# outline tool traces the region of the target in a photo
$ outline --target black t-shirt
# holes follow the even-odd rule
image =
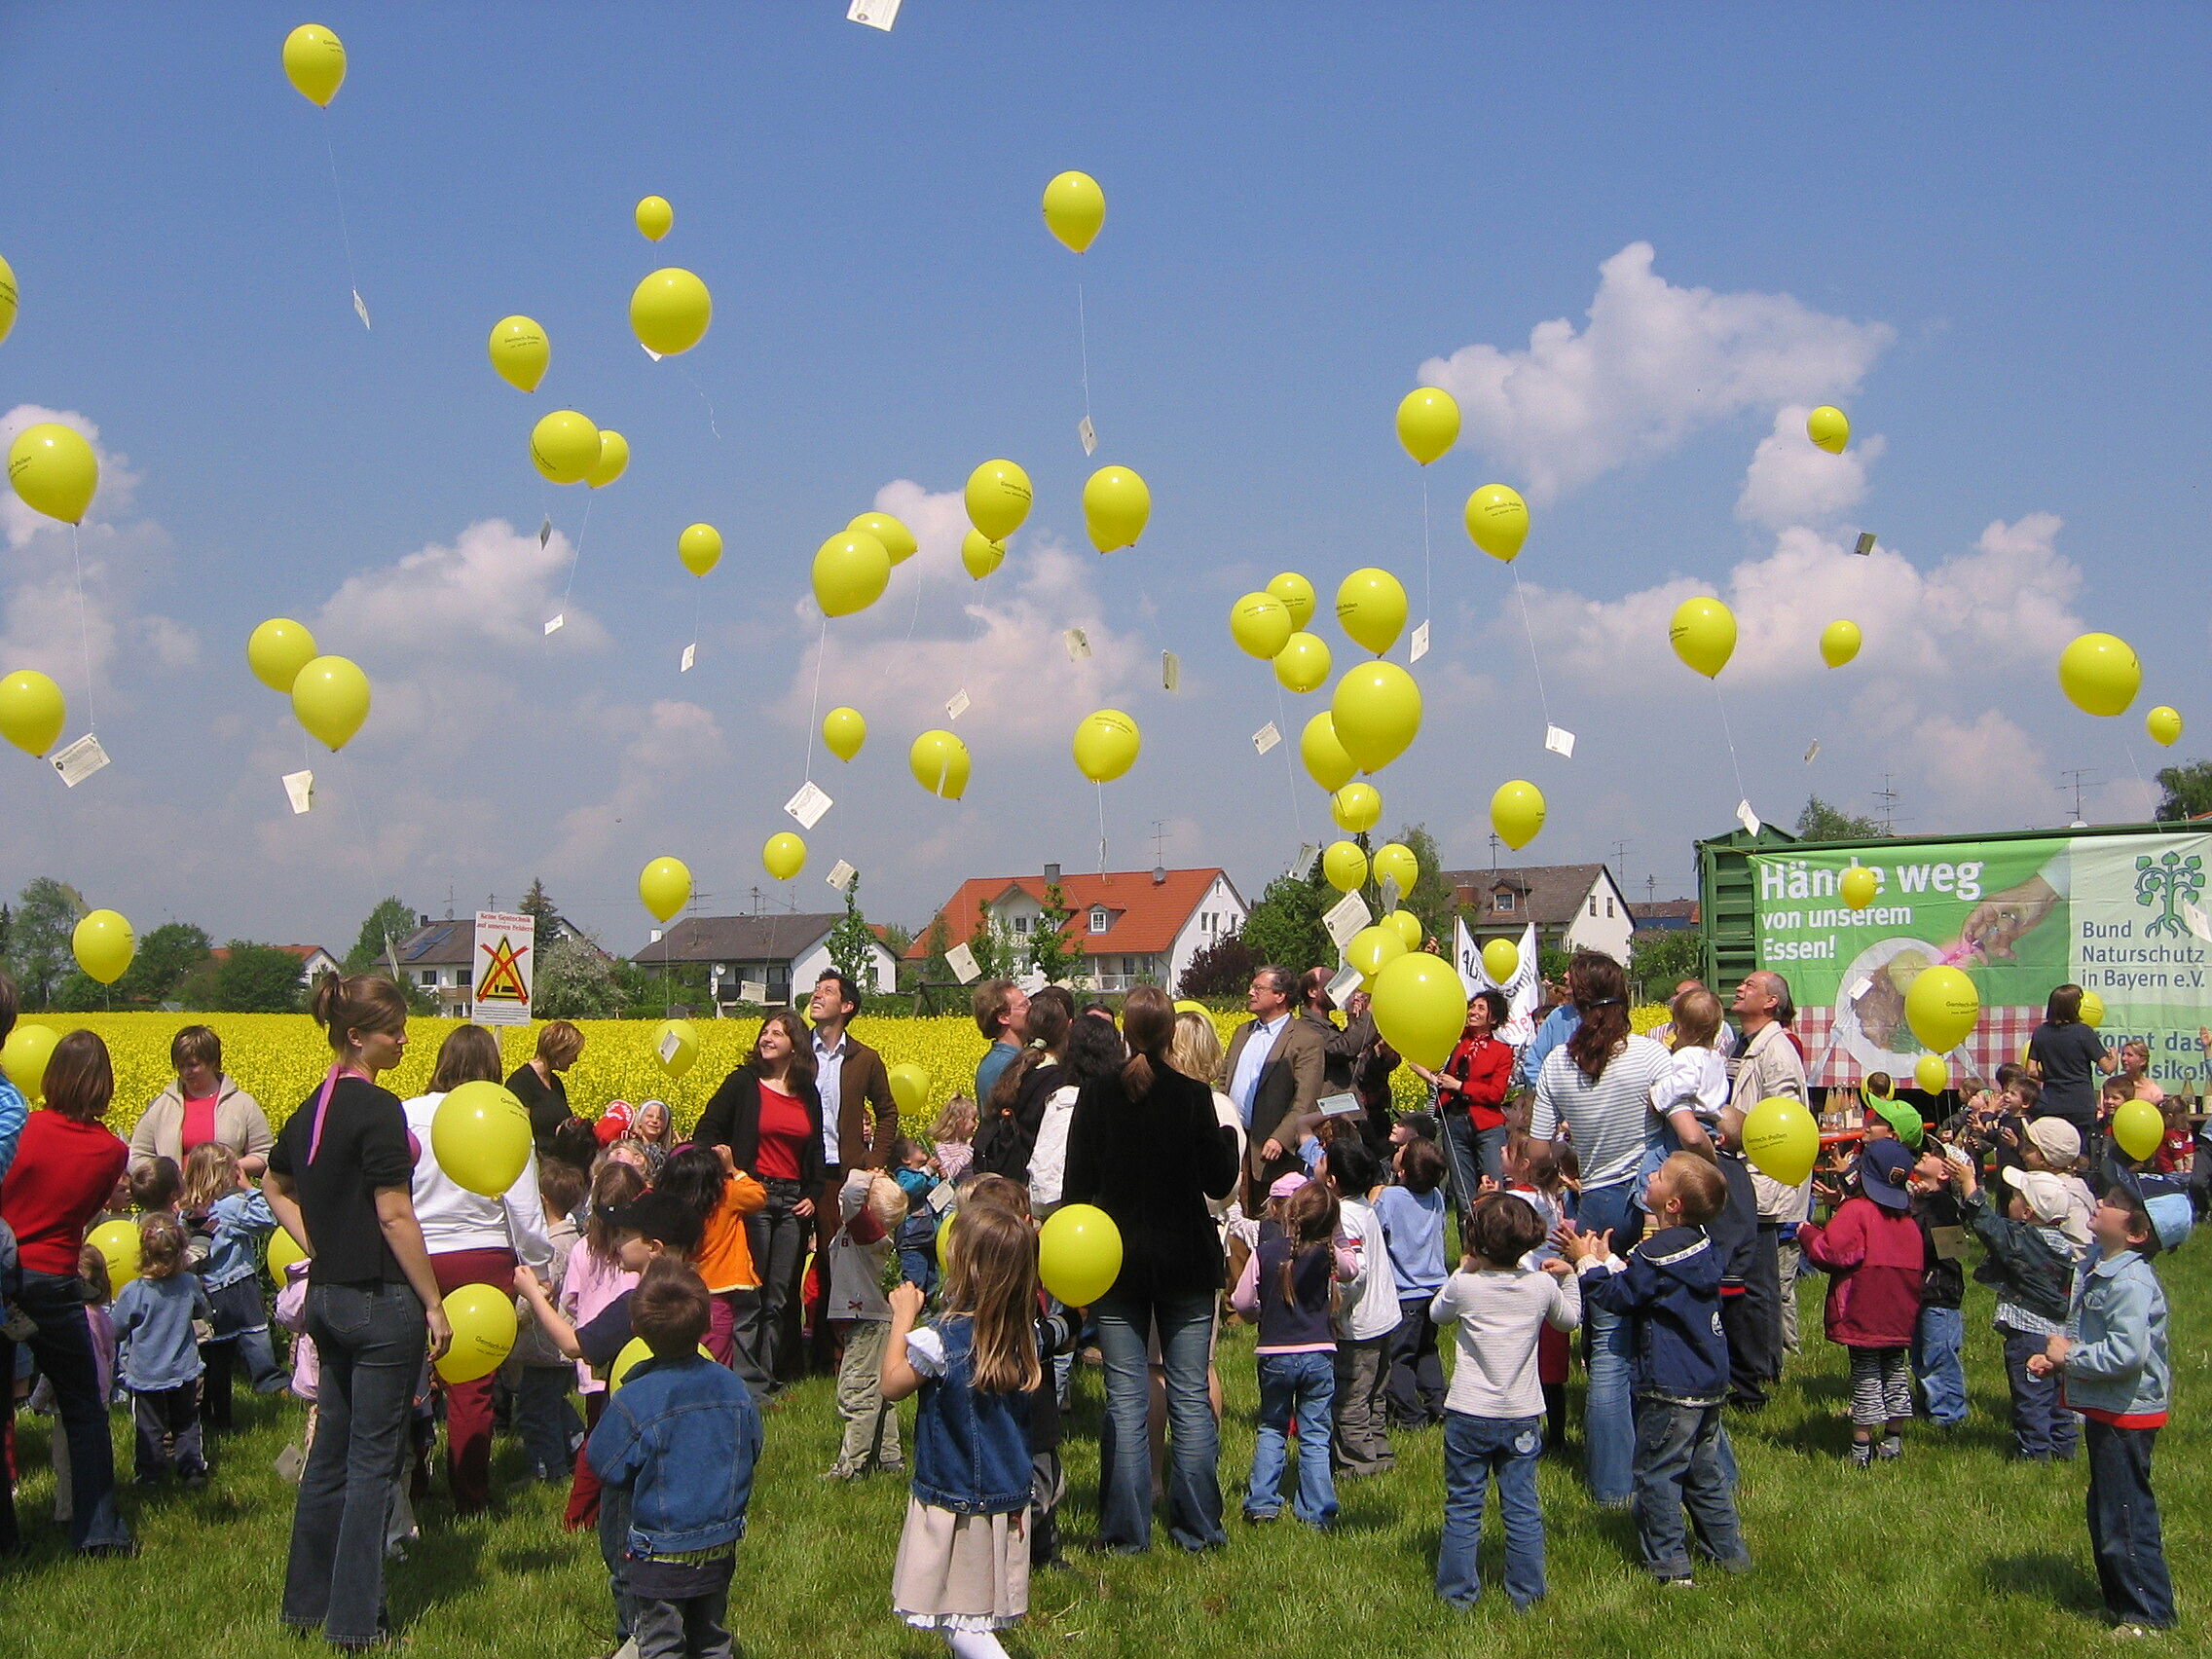
[[[2029,1058],[2042,1069],[2042,1090],[2039,1115],[2060,1116],[2083,1129],[2095,1124],[2098,1095],[2098,1062],[2109,1052],[2095,1029],[2079,1021],[2057,1024],[2046,1023],[2034,1030],[2029,1047]]]
[[[506,1086],[528,1111],[536,1151],[541,1160],[554,1155],[553,1136],[571,1116],[564,1081],[558,1073],[551,1073],[550,1084],[543,1080],[533,1065],[527,1062],[508,1078]]]
[[[353,1075],[340,1078],[331,1091],[319,1145],[312,1163],[309,1157],[320,1087],[287,1120],[269,1155],[270,1169],[290,1181],[312,1243],[311,1283],[404,1282],[405,1275],[385,1240],[376,1213],[374,1193],[381,1188],[410,1189],[414,1164],[401,1101],[389,1091]]]

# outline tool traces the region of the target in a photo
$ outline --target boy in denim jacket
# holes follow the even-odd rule
[[[762,1443],[761,1419],[744,1382],[698,1351],[710,1319],[710,1298],[703,1279],[687,1262],[661,1255],[648,1263],[629,1300],[633,1327],[651,1351],[613,1392],[586,1449],[591,1467],[608,1488],[629,1489],[630,1516],[623,1569],[640,1659],[730,1659],[733,1641],[724,1624],[737,1542],[743,1536],[754,1470]]]

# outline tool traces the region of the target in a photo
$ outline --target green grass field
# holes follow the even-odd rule
[[[1541,1482],[1550,1548],[1548,1601],[1523,1618],[1493,1590],[1472,1615],[1447,1610],[1429,1593],[1441,1503],[1441,1431],[1398,1435],[1395,1471],[1343,1488],[1343,1522],[1324,1539],[1288,1521],[1253,1529],[1234,1517],[1251,1449],[1254,1391],[1249,1333],[1232,1331],[1220,1348],[1230,1404],[1223,1461],[1232,1540],[1227,1551],[1192,1558],[1161,1542],[1147,1558],[1102,1559],[1079,1548],[1094,1520],[1099,1373],[1081,1370],[1070,1444],[1069,1569],[1038,1575],[1028,1625],[1011,1634],[1011,1650],[1033,1655],[1387,1655],[1422,1651],[1497,1655],[2046,1655],[2106,1643],[2083,1517],[2083,1465],[2016,1466],[2004,1462],[2006,1394],[1984,1291],[1969,1288],[1971,1422],[1946,1436],[1916,1428],[1901,1462],[1862,1472],[1847,1467],[1839,1351],[1814,1339],[1763,1415],[1731,1420],[1745,1482],[1738,1495],[1756,1571],[1684,1592],[1660,1590],[1638,1574],[1630,1518],[1594,1509],[1568,1461],[1548,1457]],[[217,1476],[203,1493],[128,1491],[124,1503],[144,1548],[135,1560],[76,1563],[46,1521],[51,1491],[45,1419],[18,1418],[27,1561],[0,1567],[0,1652],[34,1659],[148,1655],[269,1659],[310,1651],[276,1622],[292,1493],[272,1470],[302,1408],[282,1399],[245,1404],[251,1428],[217,1446]],[[821,1484],[837,1437],[830,1382],[806,1383],[773,1414],[732,1600],[731,1626],[750,1656],[940,1655],[942,1644],[893,1620],[887,1588],[905,1487],[887,1478],[853,1487]],[[511,1493],[497,1514],[455,1522],[441,1495],[423,1508],[424,1537],[389,1576],[390,1605],[411,1651],[427,1659],[583,1659],[610,1648],[608,1602],[593,1538],[560,1531],[558,1493],[542,1486]],[[2157,1478],[2184,1620],[2163,1650],[2207,1651],[2193,1571],[2212,1542],[2201,1388],[2209,1335],[2202,1242],[2166,1263],[2180,1412],[2158,1445]],[[1483,1570],[1495,1584],[1495,1506],[1488,1518]],[[1818,1332],[1818,1282],[1804,1289],[1808,1331]],[[501,1441],[498,1473],[519,1477],[519,1454]],[[128,1470],[129,1420],[117,1414],[118,1461]]]

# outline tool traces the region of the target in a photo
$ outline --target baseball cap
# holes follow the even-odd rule
[[[1869,1096],[1866,1101],[1871,1110],[1888,1124],[1902,1144],[1916,1152],[1922,1144],[1925,1130],[1924,1121],[1918,1110],[1908,1103],[1891,1097]]]
[[[2079,1129],[2065,1119],[2046,1116],[2032,1121],[2027,1126],[2027,1136],[2046,1160],[2053,1163],[2071,1163],[2079,1159],[2082,1153],[2082,1139]]]
[[[2065,1184],[2060,1177],[2048,1171],[2025,1169],[2008,1165],[2003,1171],[2003,1179],[2021,1194],[2036,1221],[2045,1226],[2059,1226],[2066,1220],[2070,1205]]]
[[[1861,1187],[1866,1197],[1885,1208],[1900,1211],[1909,1209],[1909,1199],[1902,1182],[1915,1161],[1910,1151],[1899,1141],[1871,1141],[1864,1145],[1858,1166]]]
[[[687,1251],[698,1243],[703,1227],[696,1212],[670,1193],[650,1189],[632,1201],[616,1207],[608,1220],[617,1233],[634,1233],[660,1243]]]
[[[1287,1198],[1307,1184],[1309,1178],[1306,1174],[1293,1171],[1278,1177],[1270,1187],[1268,1196],[1272,1198]]]
[[[632,1110],[628,1102],[621,1100],[611,1101],[594,1124],[594,1136],[601,1146],[608,1145],[627,1134],[632,1124]]]

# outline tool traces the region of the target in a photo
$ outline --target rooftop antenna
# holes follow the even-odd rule
[[[2092,771],[2087,768],[2070,768],[2062,771],[2060,775],[2070,781],[2058,787],[2056,792],[2063,795],[2071,792],[2073,798],[2073,820],[2077,826],[2085,822],[2083,793],[2086,787],[2091,787]]]
[[[1493,875],[1498,869],[1497,857],[1500,841],[1498,834],[1493,830],[1489,837],[1491,852],[1491,866]]]
[[[449,882],[444,920],[450,921],[455,919],[455,891],[453,882],[449,878]]]
[[[1152,826],[1156,856],[1152,878],[1154,885],[1163,885],[1167,878],[1167,871],[1164,866],[1162,851],[1164,832],[1163,821],[1154,819]]]
[[[1611,844],[1613,849],[1613,865],[1620,865],[1625,863],[1625,852],[1632,843],[1630,839],[1622,838],[1614,840]]]
[[[1655,874],[1647,874],[1645,881],[1647,893],[1647,903],[1655,903],[1656,879]]]
[[[1883,775],[1883,788],[1873,793],[1873,798],[1880,803],[1883,835],[1895,835],[1895,808],[1901,796],[1892,786],[1892,774],[1886,770]]]

